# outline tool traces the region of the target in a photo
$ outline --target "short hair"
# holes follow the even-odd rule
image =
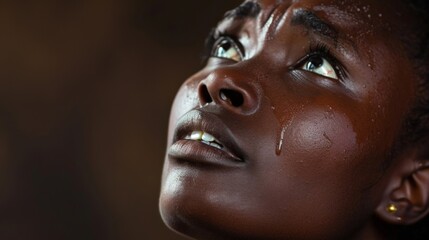
[[[399,35],[410,58],[418,77],[417,82],[416,102],[405,122],[404,130],[401,139],[401,145],[406,146],[410,144],[414,144],[429,137],[429,44],[429,1],[425,0],[406,0],[412,12],[417,18],[416,26],[410,27],[414,32],[411,37],[403,33]]]
[[[429,139],[429,0],[403,0],[408,6],[417,19],[416,26],[411,27],[412,30],[417,32],[411,34],[416,37],[408,37],[403,34],[401,39],[415,69],[418,77],[416,97],[416,101],[408,116],[404,122],[403,130],[403,134],[400,138],[400,149],[412,144],[427,143]],[[417,223],[409,226],[403,226],[399,228],[399,239],[409,239],[418,240],[429,239],[429,216],[428,216]]]

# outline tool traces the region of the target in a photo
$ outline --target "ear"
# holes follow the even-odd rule
[[[395,160],[395,164],[391,166],[392,170],[383,198],[376,210],[376,215],[381,219],[389,223],[404,225],[409,225],[417,222],[429,213],[429,146],[425,144],[414,148],[410,151],[408,151]]]

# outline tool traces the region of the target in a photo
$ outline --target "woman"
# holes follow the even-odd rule
[[[206,67],[185,82],[180,89],[173,105],[169,124],[168,147],[164,168],[160,201],[160,209],[163,220],[171,229],[196,239],[396,239],[403,225],[407,236],[416,230],[411,230],[427,216],[429,200],[429,124],[427,44],[428,28],[422,7],[408,1],[360,0],[261,0],[246,2],[227,14],[212,33],[207,44],[209,55]]]

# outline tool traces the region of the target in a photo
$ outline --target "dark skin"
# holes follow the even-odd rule
[[[393,9],[404,9],[399,1],[374,1],[370,0],[354,1],[319,0],[275,1],[266,0],[251,4],[229,15],[218,25],[215,43],[206,67],[186,81],[179,90],[172,108],[169,127],[168,146],[164,169],[160,201],[161,214],[168,227],[196,239],[382,239],[391,237],[388,230],[394,224],[406,225],[417,222],[427,214],[429,176],[423,144],[404,147],[392,160],[392,150],[402,130],[402,125],[415,100],[417,75],[398,38],[391,30],[404,24]],[[387,206],[393,203],[398,209],[394,213],[387,211]],[[210,134],[201,139],[202,132]]]

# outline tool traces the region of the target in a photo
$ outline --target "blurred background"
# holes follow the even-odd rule
[[[6,0],[0,2],[0,239],[183,239],[164,227],[158,213],[158,197],[162,164],[164,156],[169,108],[177,89],[184,80],[202,66],[200,57],[205,36],[227,9],[232,8],[241,1],[195,0],[178,1],[138,0],[81,0],[69,1],[47,0]]]

